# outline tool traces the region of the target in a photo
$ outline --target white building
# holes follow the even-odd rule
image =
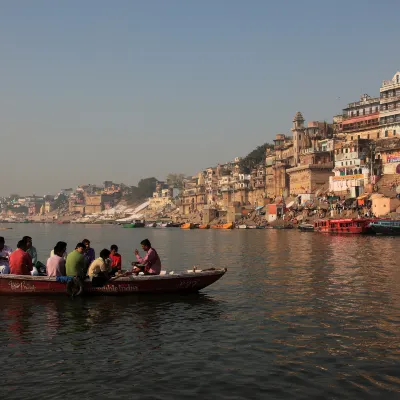
[[[365,192],[365,186],[369,183],[370,175],[369,166],[367,162],[369,158],[369,140],[359,139],[358,140],[335,143],[335,166],[333,170],[335,176],[331,176],[329,180],[329,187],[331,192],[340,195],[349,195],[352,197],[357,197]]]

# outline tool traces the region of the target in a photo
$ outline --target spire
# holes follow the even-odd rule
[[[299,111],[297,112],[296,113],[294,117],[293,122],[300,122],[300,121],[304,122],[304,119],[301,112]]]

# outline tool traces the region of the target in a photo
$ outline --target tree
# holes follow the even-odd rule
[[[185,178],[185,174],[169,173],[167,176],[166,181],[168,185],[174,188],[181,189],[183,188],[183,182]]]
[[[264,143],[264,144],[257,147],[239,162],[240,167],[249,171],[254,168],[258,166],[259,164],[263,163],[265,159],[266,149],[270,148],[271,150],[274,146],[273,145],[268,143]]]
[[[132,186],[127,190],[125,191],[124,198],[128,203],[136,203],[140,201],[144,201],[150,197],[152,197],[154,191],[156,187],[157,179],[153,177],[149,178],[146,178],[139,181],[138,186]]]

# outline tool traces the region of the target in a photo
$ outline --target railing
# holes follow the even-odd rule
[[[399,101],[400,99],[400,95],[396,95],[394,96],[382,96],[380,99],[380,104],[386,103],[388,102]]]

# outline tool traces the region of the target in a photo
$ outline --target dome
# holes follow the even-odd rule
[[[297,114],[295,114],[293,122],[298,121],[304,121],[304,119],[301,112],[299,111],[297,112],[295,113]]]

